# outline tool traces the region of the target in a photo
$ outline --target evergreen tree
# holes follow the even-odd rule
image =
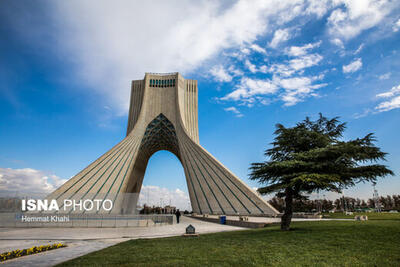
[[[346,127],[346,123],[341,123],[338,118],[328,119],[320,114],[316,122],[307,118],[293,127],[287,128],[280,124],[276,125],[275,137],[271,148],[264,151],[269,160],[264,162],[251,164],[250,171],[250,179],[259,181],[263,186],[257,190],[262,194],[276,192],[278,197],[285,197],[285,204],[284,213],[281,220],[281,230],[289,230],[293,212],[293,200],[302,198],[304,193],[309,194],[316,191],[327,190],[339,192],[343,189],[354,185],[360,182],[375,182],[378,176],[394,175],[392,171],[385,166],[376,162],[385,159],[386,154],[374,145],[375,138],[371,133],[364,137],[348,141],[342,141],[342,135]]]

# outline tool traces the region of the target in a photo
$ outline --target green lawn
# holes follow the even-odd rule
[[[353,215],[345,215],[345,213],[324,213],[323,216],[325,218],[342,218],[353,219],[357,215],[367,215],[369,220],[399,220],[400,222],[400,213],[390,213],[386,212],[378,213],[373,212],[369,213],[361,212],[354,212]]]
[[[364,222],[346,221],[300,222],[293,223],[293,230],[288,232],[281,232],[278,225],[272,225],[262,229],[240,231],[201,235],[197,238],[174,237],[170,238],[131,240],[69,261],[59,266],[111,265],[116,266],[158,266],[162,265],[175,266],[203,266],[207,265],[218,266],[292,266],[296,265],[323,266],[400,266],[400,222],[396,220],[372,220]]]

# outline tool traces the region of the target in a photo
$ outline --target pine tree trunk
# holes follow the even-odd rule
[[[281,230],[287,231],[290,229],[290,225],[292,217],[293,211],[293,193],[291,189],[289,188],[288,187],[285,191],[285,208],[284,213],[281,219]]]

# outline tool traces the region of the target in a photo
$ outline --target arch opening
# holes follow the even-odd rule
[[[165,152],[174,154],[179,163],[180,168],[182,169],[183,177],[185,177],[183,166],[181,160],[179,147],[175,129],[173,124],[161,113],[156,117],[147,126],[141,142],[137,157],[131,176],[133,179],[128,179],[131,181],[128,185],[124,193],[130,197],[125,197],[126,199],[122,213],[137,213],[137,206],[144,203],[140,202],[140,195],[143,185],[144,179],[150,158],[153,158],[153,155],[159,153],[164,154],[163,158],[165,158]],[[170,194],[167,197],[159,196],[159,204],[164,207],[163,199],[169,202],[173,194],[164,188],[164,193]],[[180,208],[184,207],[186,209],[190,209],[190,200],[186,191],[187,198],[183,204],[181,199],[179,204]],[[177,189],[182,199],[185,193],[186,192],[181,189]],[[148,204],[156,204],[154,200],[147,199]],[[153,189],[161,191],[161,187],[156,187],[153,187]],[[148,192],[148,199],[150,196],[150,192]]]
[[[143,180],[142,186],[139,193],[138,206],[143,209],[145,204],[148,207],[161,207],[165,208],[164,212],[168,212],[176,208],[182,211],[186,210],[191,211],[191,206],[184,169],[182,164],[178,158],[169,151],[162,150],[155,153],[150,157]]]

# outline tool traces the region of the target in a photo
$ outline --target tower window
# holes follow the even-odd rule
[[[150,79],[149,81],[150,87],[175,87],[176,80],[174,79],[159,79],[161,80],[155,79]]]

